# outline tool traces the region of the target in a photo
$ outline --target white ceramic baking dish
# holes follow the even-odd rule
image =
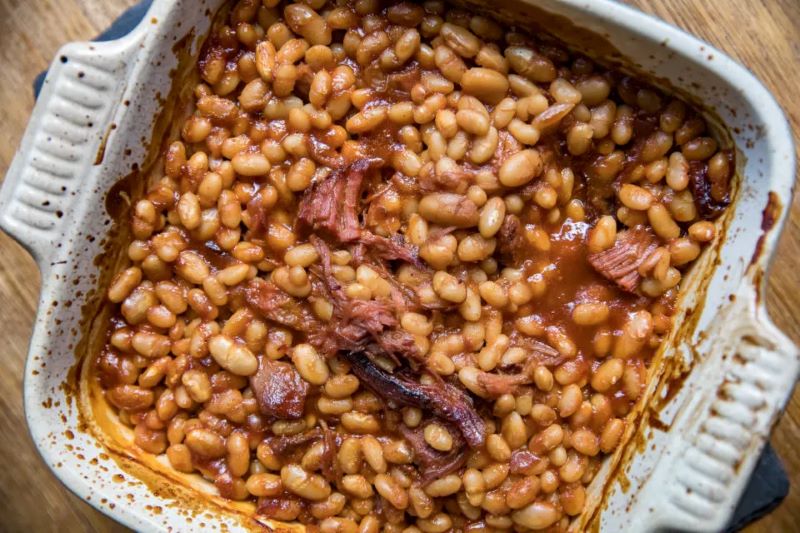
[[[573,523],[575,529],[600,526],[603,531],[677,529],[703,531],[720,530],[730,517],[771,428],[793,389],[799,368],[797,348],[768,320],[762,296],[766,271],[791,203],[795,164],[791,135],[781,109],[757,79],[724,54],[671,26],[610,0],[515,0],[492,5],[491,10],[519,19],[534,12],[541,24],[578,48],[590,46],[610,61],[620,60],[657,79],[669,79],[675,88],[701,102],[727,128],[738,150],[739,185],[734,205],[721,223],[725,234],[702,258],[687,281],[679,312],[682,322],[654,362],[646,398],[636,411],[638,424],[626,437],[627,444],[611,457],[593,484],[586,512]],[[103,200],[114,184],[147,158],[164,100],[176,97],[171,89],[179,59],[195,55],[222,0],[156,0],[140,26],[118,42],[68,44],[62,48],[52,66],[20,147],[0,192],[0,226],[27,247],[42,271],[42,292],[25,373],[25,406],[31,437],[54,474],[77,495],[126,526],[139,530],[237,529],[252,526],[237,510],[165,480],[158,462],[117,444],[131,437],[122,430],[111,434],[93,411],[101,402],[78,376],[85,372],[79,361],[95,349],[90,332],[119,249],[119,237]]]

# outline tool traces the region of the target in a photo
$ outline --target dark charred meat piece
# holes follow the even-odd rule
[[[497,235],[497,248],[503,260],[507,264],[514,264],[519,262],[523,259],[525,252],[525,241],[523,233],[523,227],[519,217],[513,214],[508,214],[505,217]]]
[[[729,187],[729,183],[712,183],[708,173],[708,164],[704,161],[689,161],[689,186],[693,196],[698,213],[702,219],[709,220],[716,218],[730,204]],[[731,151],[726,151],[729,161],[730,168],[733,168],[733,159]]]
[[[329,177],[308,189],[301,200],[297,216],[300,223],[313,230],[329,234],[340,242],[351,242],[357,240],[361,234],[361,226],[357,211],[364,180],[368,170],[382,166],[382,161],[378,159],[361,159],[352,164],[345,170],[335,169]]]
[[[519,386],[530,383],[530,378],[524,374],[511,374],[507,375],[482,372],[478,372],[478,384],[485,392],[488,397],[493,398],[497,398],[505,394],[514,394]]]
[[[404,375],[388,373],[375,365],[364,353],[354,352],[344,352],[343,357],[351,363],[353,372],[362,383],[384,399],[401,405],[412,406],[428,411],[435,416],[451,423],[458,427],[469,446],[475,448],[483,446],[485,439],[485,424],[476,411],[467,395],[455,386],[442,382],[429,385],[422,384]]]
[[[448,453],[440,452],[429,446],[425,440],[422,427],[412,429],[402,424],[397,428],[414,450],[415,458],[421,470],[423,486],[435,480],[457,471],[466,464],[467,457],[466,448],[463,441],[455,432],[450,433],[460,442],[455,442],[452,450]]]
[[[617,284],[622,289],[631,293],[635,292],[641,279],[638,268],[655,249],[658,245],[655,236],[642,226],[635,227],[618,233],[615,244],[610,248],[604,251],[587,255],[587,260],[598,273]]]
[[[302,378],[293,365],[285,362],[273,361],[262,355],[259,359],[259,366],[256,374],[250,377],[250,384],[254,392],[259,409],[266,416],[284,420],[297,419],[303,416],[306,398],[309,392],[309,385]]]

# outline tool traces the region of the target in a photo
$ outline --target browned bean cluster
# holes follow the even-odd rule
[[[105,394],[144,452],[165,454],[174,469],[207,477],[227,499],[255,501],[259,513],[276,519],[317,524],[321,532],[423,532],[563,529],[584,507],[587,487],[605,455],[615,451],[631,421],[626,417],[643,391],[649,360],[670,327],[675,294],[683,272],[717,234],[711,218],[726,203],[733,163],[691,107],[631,78],[599,66],[548,38],[509,30],[490,19],[446,6],[442,1],[385,4],[377,0],[291,2],[239,0],[214,28],[201,55],[194,110],[166,151],[163,170],[132,208],[129,265],[117,274],[107,293],[117,310],[105,348],[95,361]],[[254,278],[266,278],[325,323],[334,317],[335,305],[311,291],[320,254],[296,228],[297,203],[304,192],[337,169],[364,157],[381,157],[391,171],[364,202],[364,223],[379,236],[399,235],[418,248],[421,265],[401,263],[387,273],[355,260],[353,249],[343,245],[332,252],[332,274],[352,300],[389,300],[395,281],[413,291],[422,307],[397,313],[400,327],[412,335],[429,371],[469,392],[485,421],[486,447],[470,450],[462,469],[423,484],[413,449],[395,427],[420,428],[429,448],[448,453],[463,445],[452,429],[416,407],[392,408],[362,384],[341,357],[325,358],[298,332],[271,322],[243,302],[242,289]],[[301,418],[272,420],[261,413],[249,377],[257,372],[261,358],[290,362],[312,391]],[[638,228],[650,244],[630,275],[636,282],[632,289],[586,260],[615,249]],[[335,479],[323,474],[324,442],[314,440],[288,458],[271,448],[268,438],[296,436],[317,428],[336,432]],[[486,378],[513,372],[522,380],[508,391],[487,391]]]

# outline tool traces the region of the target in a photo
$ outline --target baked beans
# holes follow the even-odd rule
[[[682,276],[719,232],[714,219],[729,202],[735,162],[691,105],[662,94],[641,81],[574,54],[553,40],[504,30],[496,21],[439,2],[240,0],[216,24],[199,57],[191,111],[165,145],[164,168],[153,171],[146,193],[132,200],[127,260],[106,291],[113,311],[106,347],[93,359],[106,400],[133,431],[135,445],[148,454],[164,454],[175,471],[202,473],[225,498],[252,501],[258,515],[310,524],[323,532],[514,530],[562,530],[586,507],[586,489],[604,457],[622,444],[653,355],[668,330]]]

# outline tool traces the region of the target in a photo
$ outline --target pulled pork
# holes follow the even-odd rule
[[[543,365],[549,367],[553,367],[559,365],[565,361],[565,358],[554,348],[547,344],[532,337],[523,334],[516,329],[510,332],[510,346],[515,347],[519,347],[528,352],[528,364],[535,365]]]
[[[411,446],[414,451],[416,462],[420,468],[423,486],[435,480],[459,470],[467,461],[467,450],[463,441],[458,436],[458,432],[450,432],[457,440],[454,444],[452,450],[446,453],[438,451],[429,446],[424,438],[424,430],[422,426],[413,429],[401,424],[398,429],[405,439]]]
[[[524,374],[497,374],[479,371],[478,376],[478,383],[485,395],[483,396],[496,399],[505,394],[514,394],[517,390],[519,386],[531,383],[530,378]]]
[[[364,231],[360,238],[360,243],[365,249],[365,255],[370,255],[376,259],[386,261],[399,260],[417,265],[419,265],[418,248],[415,246],[407,244],[400,235],[396,235],[392,238],[388,238],[380,236],[368,231]]]
[[[362,230],[357,211],[364,181],[368,171],[383,165],[382,160],[374,159],[361,159],[352,164],[344,170],[337,169],[327,178],[313,185],[304,195],[299,206],[298,221],[312,230],[329,235],[340,242],[352,242],[359,238]]]
[[[326,243],[321,239],[312,235],[310,240],[319,254],[323,272],[316,274],[321,279],[336,310],[334,322],[329,328],[331,338],[336,340],[336,351],[366,351],[372,353],[383,353],[392,357],[397,361],[404,360],[421,361],[422,355],[417,348],[412,335],[398,328],[395,302],[376,300],[357,300],[347,297],[332,272],[331,266],[330,251]]]
[[[285,293],[271,282],[254,279],[245,290],[245,299],[249,305],[267,319],[305,333],[308,341],[327,357],[339,354],[351,363],[353,372],[361,382],[387,401],[424,409],[443,421],[456,427],[460,433],[454,451],[446,454],[430,448],[421,433],[401,426],[402,431],[414,449],[425,479],[429,481],[459,469],[466,462],[465,447],[479,448],[485,444],[486,430],[469,397],[457,387],[440,381],[433,384],[422,384],[409,373],[409,366],[416,368],[424,359],[411,335],[399,327],[397,313],[416,304],[392,279],[392,298],[384,300],[361,300],[349,298],[333,274],[329,246],[321,236],[341,244],[352,243],[355,262],[368,264],[381,273],[387,271],[386,262],[398,260],[418,265],[417,250],[398,237],[391,239],[376,235],[362,227],[358,214],[360,198],[367,173],[383,164],[378,159],[362,159],[343,170],[337,170],[306,192],[299,206],[298,221],[300,227],[310,231],[309,240],[319,254],[320,266],[312,269],[312,294],[331,301],[335,311],[330,322],[324,323],[317,319],[308,307]],[[263,359],[257,374],[251,379],[262,412],[278,418],[299,417],[303,411],[286,399],[285,386],[269,382],[280,364]],[[503,390],[512,390],[522,382],[519,377],[487,378],[486,387],[490,394]],[[377,367],[366,354],[388,356],[404,366],[405,371],[390,373]],[[319,438],[319,434],[308,433],[293,439],[275,442],[276,452]],[[301,395],[300,406],[304,404],[307,388]],[[270,386],[276,387],[276,393],[270,393]]]
[[[271,282],[258,278],[251,280],[244,291],[245,301],[257,313],[268,320],[306,334],[308,342],[326,357],[331,357],[342,351],[366,351],[370,353],[384,353],[399,361],[404,360],[421,361],[421,356],[411,335],[399,328],[395,312],[398,304],[394,301],[358,300],[347,297],[330,270],[330,253],[326,245],[318,240],[319,248],[323,262],[322,272],[318,274],[318,281],[312,285],[315,293],[326,298],[334,304],[337,312],[333,319],[326,323],[318,319],[305,303],[301,303]]]
[[[418,382],[401,372],[390,373],[381,369],[363,353],[347,352],[342,355],[351,365],[352,371],[363,384],[385,400],[401,405],[417,407],[441,419],[451,423],[457,427],[470,447],[478,448],[484,445],[486,436],[486,429],[483,421],[475,409],[469,397],[457,387],[443,382],[426,385]]]
[[[641,276],[638,271],[639,267],[658,246],[656,238],[649,230],[642,226],[635,227],[618,233],[615,244],[610,248],[601,252],[593,253],[587,256],[588,261],[595,270],[603,276],[617,284],[621,289],[634,294],[641,280]]]
[[[359,219],[358,209],[365,179],[368,172],[383,165],[382,159],[359,159],[344,170],[335,170],[330,176],[311,187],[304,195],[299,206],[298,219],[301,226],[329,237],[340,243],[359,242],[365,246],[368,253],[380,260],[399,260],[418,264],[417,247],[407,245],[400,236],[391,239],[379,236],[363,228]]]

